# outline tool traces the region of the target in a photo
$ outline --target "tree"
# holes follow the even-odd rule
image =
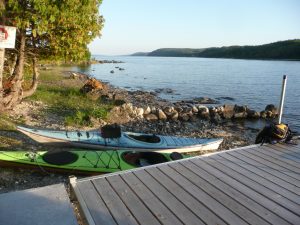
[[[103,0],[5,0],[0,2],[0,24],[17,27],[16,48],[12,51],[7,51],[6,58],[11,62],[11,76],[6,80],[5,84],[0,85],[0,107],[3,109],[12,107],[18,103],[24,98],[33,94],[37,87],[39,74],[37,65],[38,59],[46,59],[72,61],[88,60],[90,56],[87,46],[96,36],[100,36],[100,33],[103,27],[103,18],[99,13],[99,7]],[[23,91],[24,63],[31,63],[33,72],[32,83],[29,89]]]

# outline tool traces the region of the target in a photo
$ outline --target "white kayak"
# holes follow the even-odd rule
[[[72,131],[50,130],[33,128],[29,128],[18,126],[17,129],[31,138],[40,143],[46,144],[78,147],[90,149],[101,149],[105,150],[110,149],[120,149],[140,151],[152,151],[168,153],[176,152],[181,153],[199,151],[212,151],[217,149],[223,140],[220,138],[190,138],[171,136],[153,135],[129,132],[121,132],[121,136],[118,138],[102,138],[100,130],[86,131]]]

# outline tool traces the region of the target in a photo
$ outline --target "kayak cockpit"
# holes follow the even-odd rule
[[[53,165],[65,165],[73,163],[77,161],[79,157],[78,155],[72,152],[68,151],[54,151],[52,152],[50,151],[46,153],[42,156],[42,159],[47,163]]]
[[[128,164],[138,167],[146,166],[151,165],[168,162],[169,160],[165,155],[157,152],[124,152],[122,155],[122,159]],[[174,153],[171,154],[170,157],[172,160],[182,159],[184,157],[179,153],[174,152]]]
[[[160,137],[156,135],[152,134],[154,135],[140,134],[128,134],[128,138],[129,137],[135,140],[146,143],[152,143],[150,144],[156,143],[160,143],[161,141]]]

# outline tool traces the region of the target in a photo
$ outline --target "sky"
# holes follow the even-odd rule
[[[105,22],[101,37],[94,40],[89,46],[91,53],[95,55],[124,55],[139,52],[149,52],[161,48],[196,48],[217,47],[235,45],[259,45],[283,40],[300,38],[300,0],[104,0],[100,7],[100,14],[104,16]]]

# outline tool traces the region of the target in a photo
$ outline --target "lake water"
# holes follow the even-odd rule
[[[169,88],[175,91],[169,94],[159,94],[160,97],[173,101],[186,99],[186,100],[204,96],[212,98],[229,97],[234,98],[234,100],[219,100],[224,103],[247,105],[251,108],[262,111],[267,104],[273,104],[278,105],[280,100],[282,77],[284,74],[288,75],[286,97],[284,109],[283,121],[290,124],[294,130],[300,131],[300,61],[294,61],[247,60],[228,59],[198,58],[152,57],[131,57],[127,56],[113,57],[104,57],[96,56],[96,59],[103,59],[123,61],[125,63],[119,64],[97,64],[82,68],[76,68],[76,70],[89,74],[101,80],[129,90],[140,90],[153,91],[160,88]],[[124,71],[119,71],[116,66],[124,68]],[[114,69],[114,73],[109,72]]]

